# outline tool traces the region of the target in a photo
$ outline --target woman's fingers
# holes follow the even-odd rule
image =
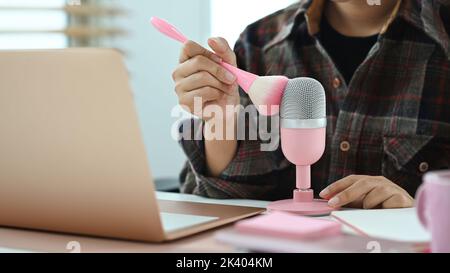
[[[225,38],[217,37],[215,38],[211,38],[208,40],[208,44],[211,48],[219,57],[223,59],[223,61],[234,66],[236,66],[236,56],[234,52],[231,48]]]
[[[414,199],[411,197],[407,195],[398,193],[393,195],[388,199],[382,203],[381,207],[384,209],[402,208],[406,208],[411,207],[414,205]]]
[[[329,206],[335,207],[339,207],[344,206],[353,202],[363,197],[373,189],[376,185],[375,183],[371,183],[370,179],[363,179],[354,183],[350,186],[344,190],[337,194],[332,198],[328,201]]]
[[[199,55],[202,55],[216,62],[216,63],[220,63],[222,60],[220,57],[193,41],[189,41],[184,44],[184,45],[181,51],[181,53],[179,59],[179,63],[183,63],[189,59]]]
[[[219,106],[223,109],[229,105],[236,106],[239,102],[239,97],[238,88],[236,82],[236,77],[221,65],[224,56],[229,64],[236,65],[236,58],[234,53],[223,39],[212,39],[210,42],[221,54],[211,52],[193,41],[187,41],[184,45],[180,55],[180,64],[171,75],[175,83],[175,90],[179,99],[179,103],[189,109],[188,111],[197,116],[203,118],[201,113],[204,108],[209,105]],[[199,102],[195,98],[201,98],[201,108],[195,104]]]
[[[320,197],[324,198],[325,199],[329,199],[340,192],[341,192],[349,187],[357,181],[358,181],[359,177],[359,176],[355,175],[351,175],[337,181],[334,183],[330,185],[320,192]]]
[[[321,197],[329,200],[328,205],[334,207],[349,206],[367,209],[378,208],[395,208],[412,207],[414,204],[414,199],[403,189],[385,177],[377,176],[351,175],[332,184],[320,193]]]
[[[202,99],[202,108],[200,109],[203,109],[204,105],[209,102],[220,100],[224,95],[222,91],[212,87],[207,86],[192,90],[193,91],[182,93],[184,94],[179,95],[179,104],[185,106],[189,107],[189,108],[192,112],[194,109],[195,98],[198,97]]]
[[[232,92],[232,85],[228,85],[221,82],[216,78],[206,71],[202,71],[191,75],[177,82],[175,88],[177,94],[180,94],[201,88],[209,86],[222,91],[223,92],[228,93]]]
[[[172,76],[175,81],[185,78],[193,74],[203,71],[205,71],[212,75],[220,81],[226,84],[231,85],[236,81],[236,77],[222,66],[208,58],[202,55],[198,55],[190,59],[179,65],[177,69],[174,72]]]
[[[377,187],[376,187],[371,191],[367,194],[362,203],[362,208],[365,209],[371,209],[380,207],[384,201],[385,201],[392,197],[392,194],[388,187],[379,186]]]

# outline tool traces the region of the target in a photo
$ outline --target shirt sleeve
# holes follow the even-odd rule
[[[180,135],[189,137],[188,139],[181,137],[180,144],[188,159],[180,175],[181,187],[181,192],[194,194],[212,198],[237,198],[271,200],[282,198],[292,194],[293,184],[289,182],[295,174],[295,170],[284,157],[280,148],[270,152],[260,150],[262,142],[259,138],[255,140],[239,140],[237,152],[232,161],[219,177],[211,177],[207,175],[203,135],[203,122],[197,119],[191,119],[182,123],[180,127]],[[252,56],[259,55],[258,51],[242,41],[243,34],[237,43],[235,49],[239,67],[254,73],[261,73],[260,66],[250,67],[246,64],[261,64],[261,60],[252,63]],[[244,107],[251,104],[249,97],[240,89],[241,103]],[[254,119],[252,120],[247,117],[245,127],[249,127],[250,122],[258,122]]]

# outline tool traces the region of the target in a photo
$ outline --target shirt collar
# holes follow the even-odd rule
[[[443,49],[446,55],[450,57],[450,40],[440,16],[441,2],[435,0],[431,1],[427,0],[423,1],[419,0],[407,0],[403,1],[402,6],[399,11],[399,16],[407,22],[423,32]]]
[[[303,0],[291,6],[286,9],[292,9],[296,10],[286,19],[277,35],[265,45],[263,49],[266,50],[283,41],[292,33],[294,26],[296,22],[299,18],[304,17],[309,8],[316,6],[315,2],[321,2],[323,6],[324,0]],[[321,15],[321,10],[320,13]]]
[[[440,4],[435,4],[436,1],[406,0],[399,0],[387,22],[383,27],[381,33],[385,33],[393,21],[399,17],[422,31],[434,41],[441,46],[448,57],[450,50],[450,40],[439,15]],[[320,31],[320,24],[323,10],[326,0],[303,0],[291,7],[297,9],[286,21],[281,28],[279,32],[263,49],[266,50],[286,39],[293,31],[297,20],[304,18],[307,27],[308,33],[312,36],[316,34]]]

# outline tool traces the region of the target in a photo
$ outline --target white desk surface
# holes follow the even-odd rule
[[[182,239],[166,243],[154,243],[156,244],[135,242],[71,235],[42,232],[8,228],[0,228],[0,253],[5,252],[71,252],[67,247],[70,242],[77,242],[80,244],[81,252],[234,252],[234,248],[217,242],[214,238],[214,234],[219,230],[223,230],[230,229],[231,225],[208,231]],[[192,195],[184,194],[156,192],[159,200],[175,200],[205,203],[210,203],[232,205],[239,205],[265,208],[269,202],[252,200],[222,200],[210,199]]]

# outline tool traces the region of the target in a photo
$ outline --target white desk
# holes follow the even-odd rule
[[[70,242],[75,242],[79,243],[82,252],[234,252],[237,250],[232,247],[223,243],[218,242],[215,237],[217,231],[231,231],[231,223],[230,225],[203,232],[199,234],[171,242],[163,243],[144,243],[120,240],[106,239],[73,235],[62,234],[7,228],[0,228],[0,253],[5,252],[72,252],[67,247]],[[210,203],[230,205],[238,205],[265,208],[269,202],[252,200],[224,200],[210,199],[192,195],[171,193],[157,192],[157,196],[159,200],[173,200],[203,203]],[[409,247],[402,244],[397,244],[389,242],[383,242],[383,246],[398,249],[402,252],[408,252]],[[313,245],[309,245],[306,250],[312,251],[321,246]],[[345,240],[347,242],[337,242],[341,245],[353,242]],[[297,244],[292,250],[299,251]],[[352,240],[358,240],[356,237]]]
[[[219,228],[182,239],[167,243],[156,244],[135,242],[71,235],[61,234],[6,228],[0,228],[0,252],[71,252],[66,248],[69,242],[78,242],[81,248],[81,252],[234,252],[233,248],[217,242],[214,238],[214,234],[219,230],[223,230],[230,229],[230,225]],[[221,200],[211,199],[185,194],[168,193],[158,192],[157,197],[161,200],[175,200],[205,203],[210,203],[234,205],[239,205],[265,208],[269,202],[252,200]]]

